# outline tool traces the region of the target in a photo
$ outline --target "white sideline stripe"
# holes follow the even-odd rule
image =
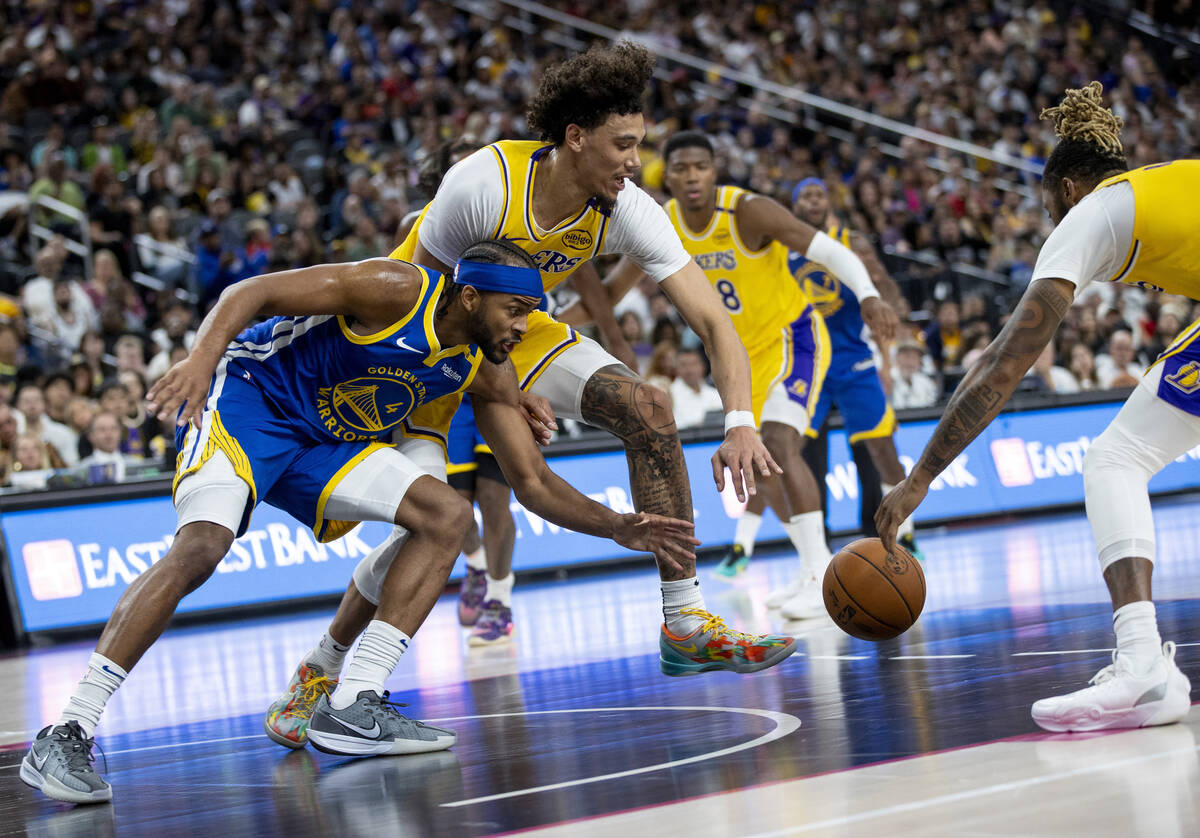
[[[652,772],[712,759],[756,747],[782,738],[800,727],[801,719],[789,714],[751,708],[739,708],[704,706],[638,706],[634,707],[612,707],[541,711],[531,711],[456,717],[430,721],[441,722],[461,720],[576,713],[601,713],[655,711],[692,711],[738,713],[758,716],[775,721],[776,727],[767,733],[745,743],[685,758],[629,770],[541,786],[441,804],[444,807],[459,807],[587,784]]]
[[[962,659],[975,657],[975,654],[943,654],[941,655],[902,655],[889,657],[889,660],[911,660],[934,659]]]
[[[814,660],[850,660],[854,661],[871,659],[872,656],[864,655],[801,655],[804,657]]]
[[[1113,648],[1098,648],[1094,649],[1058,650],[1011,653],[1013,657],[1024,656],[1066,655],[1079,654],[1087,654],[1105,652],[1112,652]]]
[[[262,739],[268,741],[263,733],[258,734],[219,738],[215,738],[183,742],[169,743],[151,746],[146,746],[116,750],[104,751],[104,756],[132,753],[138,753],[163,749],[186,747],[247,740],[252,739]],[[0,766],[0,771],[19,769],[20,762],[14,765]]]
[[[1131,766],[1167,757],[1200,751],[1200,745],[1164,751],[1153,754],[1048,774],[1037,777],[1014,781],[882,808],[842,817],[832,818],[800,826],[770,832],[758,833],[747,838],[776,838],[900,814],[930,807],[972,799],[978,797],[1017,790],[1088,774]]]

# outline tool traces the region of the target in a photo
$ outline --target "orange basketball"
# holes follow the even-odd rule
[[[903,548],[898,545],[894,554],[887,553],[878,538],[863,538],[850,543],[835,556],[828,566],[822,586],[825,605],[830,616],[839,627],[852,636],[862,639],[876,641],[894,638],[908,629],[918,618],[923,608],[926,592],[924,575],[919,563]]]

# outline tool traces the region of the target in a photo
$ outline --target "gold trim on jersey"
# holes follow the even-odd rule
[[[406,325],[420,309],[422,304],[425,300],[429,285],[430,276],[429,272],[419,266],[415,266],[421,274],[422,280],[418,300],[411,310],[401,319],[379,331],[365,336],[354,333],[351,329],[344,315],[337,315],[337,321],[344,337],[354,344],[363,345],[371,344],[388,337]]]
[[[257,494],[253,472],[248,457],[238,442],[225,428],[221,419],[219,410],[213,409],[209,412],[210,420],[203,450],[189,467],[181,469],[186,451],[198,444],[202,431],[197,431],[194,425],[190,426],[185,437],[184,443],[177,457],[177,470],[172,485],[172,499],[183,478],[197,471],[219,450],[225,453],[235,471],[235,474],[246,482],[250,491],[250,504],[251,508],[256,504]]]
[[[495,228],[490,238],[495,239],[499,237],[508,215],[511,193],[509,185],[509,170],[503,154],[495,143],[487,147],[492,150],[498,161],[500,168],[503,187],[503,197],[502,208]]]
[[[889,402],[881,420],[874,428],[849,435],[849,443],[853,445],[863,440],[890,437],[895,432],[897,425],[896,417],[893,409]]]

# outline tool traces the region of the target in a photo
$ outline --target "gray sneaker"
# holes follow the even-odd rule
[[[406,705],[388,701],[389,693],[385,691],[381,697],[371,689],[360,692],[355,703],[341,710],[332,709],[328,696],[322,696],[317,703],[308,725],[308,740],[315,748],[326,753],[351,756],[416,754],[448,749],[456,743],[456,734],[452,731],[425,724],[405,717],[394,708]]]
[[[63,725],[48,726],[39,733],[21,763],[20,777],[23,782],[53,799],[70,803],[94,803],[111,801],[112,789],[92,767],[94,739],[86,737],[77,721],[72,720]]]

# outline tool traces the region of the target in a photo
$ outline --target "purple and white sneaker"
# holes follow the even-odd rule
[[[515,629],[513,621],[511,608],[502,604],[496,600],[490,600],[484,603],[483,608],[478,620],[469,635],[468,642],[470,646],[487,646],[508,643]]]

